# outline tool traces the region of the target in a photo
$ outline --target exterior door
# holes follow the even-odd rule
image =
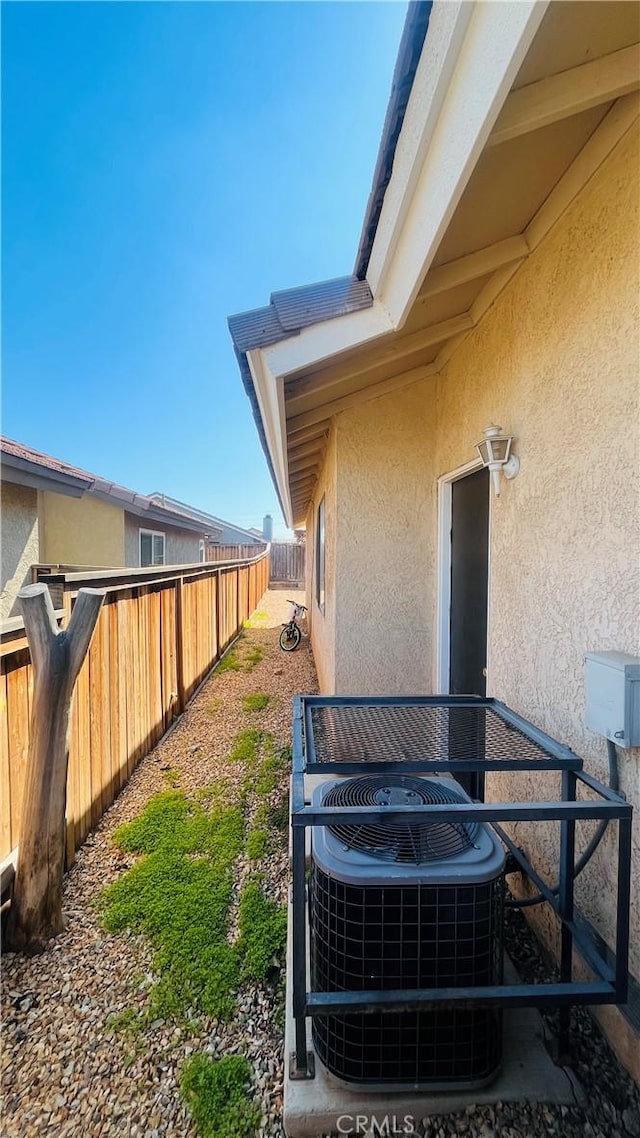
[[[453,482],[451,504],[451,578],[449,687],[451,694],[486,695],[488,572],[489,524],[489,471],[483,468]]]

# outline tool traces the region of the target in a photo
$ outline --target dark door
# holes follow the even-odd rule
[[[471,694],[484,696],[486,692],[488,569],[489,491],[489,471],[484,468],[452,483],[451,567],[450,656],[450,693],[455,694]]]
[[[485,696],[486,691],[488,568],[489,489],[489,471],[482,469],[452,483],[451,566],[450,653],[449,689],[452,694]],[[452,759],[468,759],[483,758],[485,746],[484,713],[476,708],[455,708],[449,718],[449,752]],[[473,799],[484,800],[484,776],[477,772],[458,775],[460,783]]]

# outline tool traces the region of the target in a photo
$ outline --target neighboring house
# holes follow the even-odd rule
[[[634,3],[439,3],[410,5],[354,275],[273,295],[268,307],[229,318],[238,360],[288,526],[306,525],[311,636],[322,692],[343,694],[473,692],[497,697],[584,756],[589,770],[607,781],[605,742],[585,727],[584,660],[587,651],[613,650],[640,655],[639,335],[638,96],[638,6]],[[610,946],[614,945],[614,841],[604,843],[577,884],[580,903]],[[495,495],[475,446],[492,422],[513,436],[521,472]],[[640,1049],[628,1015],[604,1008],[599,1014],[626,1064],[640,1077]],[[640,844],[633,853],[631,972],[640,979]],[[640,814],[639,750],[620,752],[620,786]],[[545,876],[553,873],[539,829],[527,845]],[[510,793],[536,798],[538,777],[506,778]]]
[[[244,529],[217,517],[203,513],[178,500],[158,492],[154,492],[150,497],[153,502],[174,510],[187,516],[199,519],[216,528],[211,531],[211,542],[224,545],[264,544],[264,538],[252,529]]]
[[[23,584],[31,581],[31,566],[36,564],[96,567],[135,567],[164,564],[186,564],[204,560],[206,542],[210,537],[220,541],[222,527],[209,515],[166,499],[163,505],[156,496],[142,495],[3,437],[0,441],[2,516],[1,520],[2,566],[0,618],[17,615],[16,595]]]

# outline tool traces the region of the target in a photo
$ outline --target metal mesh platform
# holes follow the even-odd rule
[[[510,761],[549,760],[550,753],[489,706],[444,706],[403,703],[378,705],[362,703],[358,705],[309,706],[308,712],[311,720],[313,753],[312,762],[371,762],[397,760],[413,761],[436,760],[467,760],[488,759]]]

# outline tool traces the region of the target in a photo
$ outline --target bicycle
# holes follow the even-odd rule
[[[307,611],[307,606],[303,605],[289,599],[288,602],[292,607],[291,615],[288,622],[282,626],[282,630],[279,639],[280,646],[283,651],[288,652],[294,651],[300,644],[302,636],[302,632],[298,621]]]

